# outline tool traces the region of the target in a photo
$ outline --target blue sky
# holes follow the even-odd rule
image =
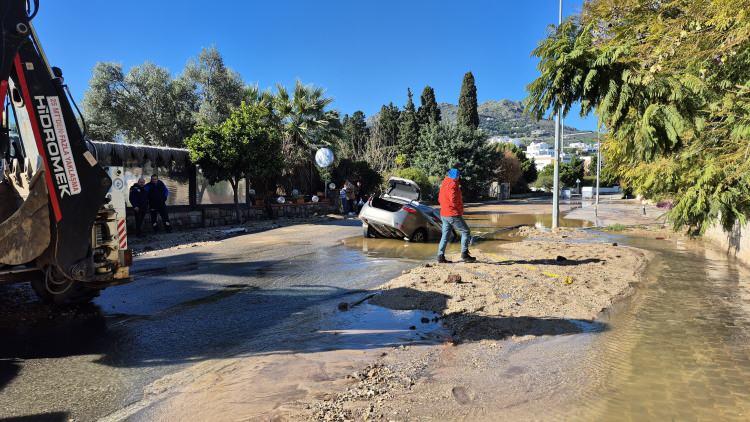
[[[456,103],[463,74],[470,69],[476,77],[479,101],[507,98],[517,100],[524,98],[526,85],[536,76],[535,61],[529,54],[545,34],[548,25],[557,21],[557,0],[551,0],[439,0],[297,0],[208,2],[204,0],[161,1],[147,0],[112,1],[78,0],[41,0],[40,11],[34,23],[51,64],[61,67],[77,100],[82,99],[94,64],[99,61],[116,61],[126,68],[149,61],[165,67],[175,74],[180,73],[186,62],[204,47],[215,45],[224,56],[227,64],[242,75],[246,82],[269,88],[277,83],[292,85],[296,79],[324,87],[335,100],[334,107],[345,114],[361,109],[368,115],[377,112],[382,104],[392,102],[401,106],[406,100],[406,88],[411,87],[417,97],[426,83],[434,87],[438,101]],[[595,120],[571,115],[565,124],[585,129],[595,129]],[[582,0],[565,0],[564,15],[580,12]]]

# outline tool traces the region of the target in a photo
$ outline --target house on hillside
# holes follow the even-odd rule
[[[488,144],[509,143],[515,145],[515,146],[520,148],[523,144],[520,140],[516,138],[512,138],[508,136],[502,135],[504,136],[493,136],[491,137],[487,140]]]
[[[534,158],[537,170],[541,170],[548,165],[552,164],[554,159],[554,148],[546,142],[532,142],[527,148],[526,153],[527,157]],[[561,162],[566,163],[570,162],[571,156],[561,151],[560,158]]]

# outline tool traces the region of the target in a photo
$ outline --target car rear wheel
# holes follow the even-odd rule
[[[411,242],[419,243],[426,242],[427,240],[427,231],[422,228],[415,230],[410,239]]]
[[[366,238],[375,238],[376,236],[376,232],[368,225],[364,225],[363,228],[363,236]]]

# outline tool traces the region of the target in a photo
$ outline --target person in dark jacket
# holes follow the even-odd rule
[[[462,261],[471,263],[477,260],[469,254],[470,234],[470,230],[463,217],[464,210],[460,182],[460,175],[459,166],[457,163],[448,173],[441,185],[439,193],[440,212],[442,223],[442,235],[438,251],[438,263],[449,263],[445,257],[445,252],[448,242],[451,240],[453,228],[461,234],[461,257]]]
[[[148,194],[146,190],[146,185],[144,177],[140,177],[137,182],[130,188],[129,195],[129,200],[135,214],[136,232],[136,236],[141,236],[142,232],[142,226],[148,207]]]
[[[167,232],[171,232],[171,226],[166,208],[166,202],[169,192],[167,188],[163,182],[159,180],[157,175],[152,175],[150,183],[146,187],[150,212],[150,216],[153,232],[158,231],[159,225],[158,227],[157,216],[161,216],[161,220]]]

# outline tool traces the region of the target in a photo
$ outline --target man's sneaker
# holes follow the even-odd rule
[[[477,259],[476,258],[471,256],[468,252],[463,252],[461,256],[462,261],[468,263],[473,263],[477,261]]]
[[[444,255],[439,255],[438,258],[437,262],[443,264],[451,263],[451,261],[447,260]]]

